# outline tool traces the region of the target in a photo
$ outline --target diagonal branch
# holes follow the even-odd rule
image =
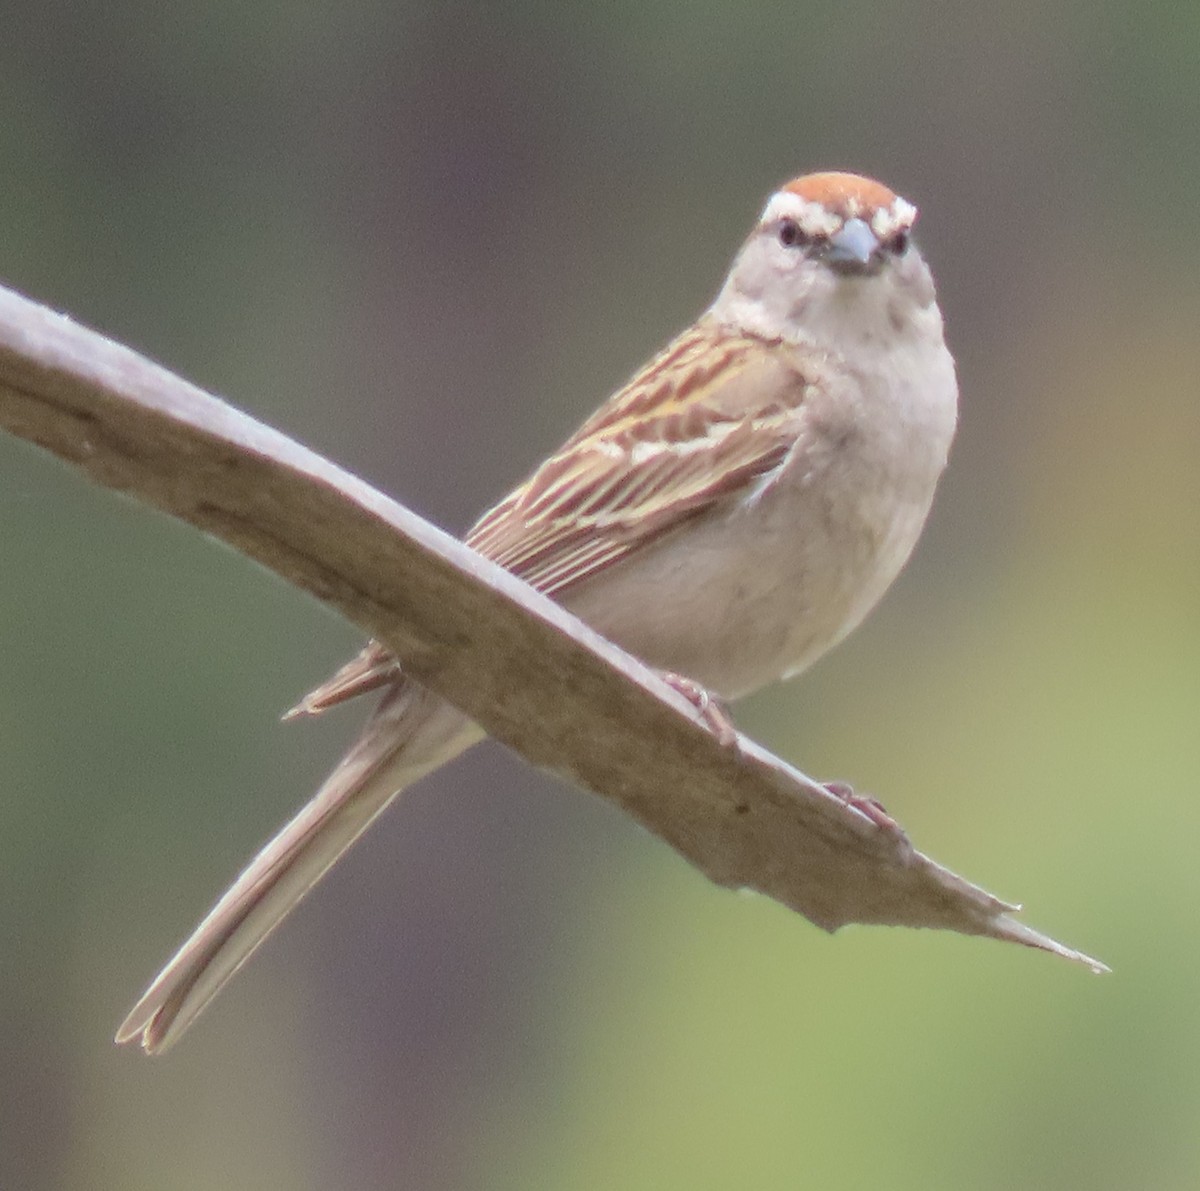
[[[916,852],[900,829],[888,829],[745,738],[726,748],[701,723],[695,709],[654,674],[525,584],[333,464],[127,349],[7,290],[0,290],[0,425],[72,463],[100,484],[129,493],[223,540],[331,606],[392,649],[413,676],[467,713],[498,739],[537,765],[553,770],[611,800],[721,885],[758,889],[831,931],[848,922],[935,927],[1022,943],[1105,971],[1104,966],[1012,919],[1014,909]]]

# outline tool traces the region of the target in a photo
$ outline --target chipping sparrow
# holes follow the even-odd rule
[[[881,596],[909,556],[925,520],[956,426],[956,379],[929,270],[910,238],[916,209],[878,182],[845,173],[819,173],[793,180],[771,197],[712,306],[600,408],[565,445],[470,530],[468,544],[567,606],[593,627],[644,660],[731,699],[802,670],[851,631]],[[174,1043],[231,975],[397,793],[484,736],[463,714],[408,679],[383,646],[373,643],[295,710],[311,714],[370,689],[387,688],[362,735],[310,803],[259,854],[145,993],[116,1036],[156,1053]]]

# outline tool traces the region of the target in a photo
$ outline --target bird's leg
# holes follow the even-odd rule
[[[895,819],[890,816],[880,801],[872,796],[857,794],[849,783],[838,781],[830,781],[821,783],[827,791],[863,814],[880,828],[893,833],[903,835],[903,830]]]
[[[659,671],[663,680],[692,704],[697,710],[705,726],[712,732],[723,747],[732,747],[737,739],[737,730],[727,706],[720,699],[694,680],[670,671]]]

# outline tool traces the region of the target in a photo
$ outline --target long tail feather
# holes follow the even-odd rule
[[[340,856],[400,792],[480,739],[483,732],[456,710],[415,684],[405,683],[384,698],[361,737],[307,805],[261,851],[164,968],[126,1018],[115,1037],[118,1044],[138,1040],[147,1053],[161,1053],[174,1044],[229,979]]]

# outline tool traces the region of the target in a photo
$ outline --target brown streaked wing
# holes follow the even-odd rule
[[[594,414],[557,454],[543,464],[528,481],[487,513],[468,534],[467,543],[547,594],[558,594],[619,560],[779,466],[800,434],[800,406],[817,361],[805,362],[793,348],[723,332],[720,348],[713,346],[713,325],[704,320],[677,338]],[[383,646],[374,641],[284,717],[317,713],[401,678],[400,665]],[[634,466],[632,456],[639,447],[644,457]]]
[[[670,344],[589,420],[558,453],[540,467],[526,483],[484,516],[467,536],[467,543],[547,594],[558,594],[623,558],[778,467],[798,439],[806,378],[794,348],[722,331],[720,346],[714,343],[715,326],[705,320]]]

